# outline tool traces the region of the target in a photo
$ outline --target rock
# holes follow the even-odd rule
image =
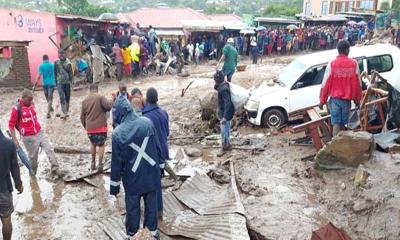
[[[346,190],[346,185],[343,181],[340,186],[342,191]]]
[[[357,169],[354,181],[354,183],[356,187],[362,187],[366,185],[367,181],[368,178],[370,174],[368,172],[364,167],[363,165],[360,165]]]
[[[398,144],[392,143],[394,144],[389,144],[388,148],[388,152],[391,153],[400,153],[400,144]]]
[[[230,172],[226,170],[220,168],[216,168],[216,169],[211,170],[209,174],[210,178],[214,179],[216,181],[221,184],[227,184],[231,182]]]
[[[371,203],[365,200],[359,200],[361,201],[356,201],[353,206],[352,209],[355,213],[360,213],[367,210],[371,209],[373,207]]]
[[[200,149],[192,147],[186,147],[184,150],[187,156],[188,155],[190,157],[201,157],[202,155],[202,151]]]
[[[342,131],[335,137],[334,137],[330,143],[324,146],[317,154],[315,159],[316,161],[317,167],[324,168],[324,166],[336,164],[341,164],[345,166],[357,167],[363,162],[369,160],[372,154],[372,150],[374,149],[374,142],[373,135],[367,132],[362,132]]]
[[[218,107],[218,96],[216,91],[210,91],[206,93],[200,98],[200,103],[202,115],[201,116],[202,120],[205,121],[211,120],[214,117],[212,116],[216,116]]]

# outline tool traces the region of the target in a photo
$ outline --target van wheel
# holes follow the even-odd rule
[[[285,117],[284,113],[280,110],[275,108],[276,109],[270,109],[263,113],[262,120],[262,125],[267,128],[278,128],[284,125],[285,123]]]

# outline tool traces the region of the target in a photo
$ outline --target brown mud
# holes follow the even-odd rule
[[[393,160],[400,157],[379,153],[365,166],[370,175],[367,184],[364,188],[356,188],[353,183],[355,169],[332,172],[318,172],[314,170],[312,161],[300,159],[316,153],[311,146],[293,146],[290,140],[304,136],[304,134],[292,134],[282,131],[276,137],[268,130],[244,124],[237,129],[233,135],[237,144],[249,144],[250,147],[262,142],[265,151],[234,150],[220,159],[215,156],[219,148],[204,148],[205,145],[218,146],[218,140],[207,140],[203,136],[218,133],[207,129],[207,124],[201,123],[199,96],[208,91],[213,91],[213,82],[212,78],[215,68],[211,63],[197,67],[192,66],[188,68],[192,75],[186,78],[175,76],[147,77],[127,81],[128,88],[139,87],[143,92],[150,87],[156,87],[159,92],[159,102],[168,112],[170,116],[171,138],[178,138],[171,142],[171,158],[186,146],[203,148],[203,157],[193,159],[183,156],[181,162],[199,169],[211,169],[228,160],[234,161],[237,183],[246,212],[247,222],[254,239],[310,239],[312,232],[330,221],[347,231],[353,239],[366,240],[384,239],[389,240],[400,239],[400,164]],[[22,195],[14,194],[15,212],[12,217],[14,225],[13,239],[109,239],[102,229],[101,222],[112,217],[121,217],[124,212],[124,201],[123,192],[116,198],[109,195],[109,178],[107,174],[94,176],[91,180],[98,188],[83,182],[67,184],[51,176],[47,159],[44,153],[40,153],[38,174],[36,179],[30,177],[25,168],[21,167],[21,172],[25,189]],[[72,92],[71,113],[66,121],[54,117],[46,119],[46,103],[42,92],[37,90],[35,100],[40,121],[46,134],[54,145],[84,148],[89,148],[89,142],[79,120],[80,104],[89,90],[85,89]],[[289,63],[293,57],[278,57],[264,60],[259,65],[248,65],[245,72],[235,73],[233,81],[247,88],[258,85],[263,81],[276,77],[285,65]],[[56,154],[62,169],[70,173],[88,171],[90,164],[90,156],[86,154]],[[0,128],[6,129],[10,110],[20,94],[20,90],[0,89]],[[117,90],[118,83],[109,82],[100,85],[100,92],[108,97]],[[193,83],[183,98],[180,92],[194,79]],[[60,110],[56,93],[54,103],[56,111]],[[106,150],[110,151],[111,125]],[[224,181],[224,171],[220,171],[218,176]],[[189,136],[201,136],[197,138],[185,138]]]

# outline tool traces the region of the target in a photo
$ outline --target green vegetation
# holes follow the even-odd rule
[[[106,7],[89,4],[87,0],[57,0],[58,6],[58,11],[62,13],[77,15],[87,16],[94,17],[98,17],[100,14],[111,11]]]
[[[299,0],[295,0],[287,3],[282,3],[272,4],[268,5],[264,12],[264,15],[269,16],[290,16],[294,17],[294,16],[302,11],[301,7],[302,7]]]

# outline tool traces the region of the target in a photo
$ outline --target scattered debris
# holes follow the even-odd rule
[[[233,189],[233,184],[221,186],[212,181],[206,174],[196,174],[195,176],[190,178],[183,183],[180,189],[173,192],[174,196],[187,206],[202,215],[214,214],[237,213],[244,214],[244,208],[240,200],[235,197]]]
[[[360,213],[370,209],[373,208],[373,203],[372,205],[371,201],[363,200],[358,200],[360,201],[356,201],[353,206],[352,209],[355,213]]]
[[[366,185],[367,181],[368,178],[370,174],[369,173],[362,164],[357,169],[354,181],[354,183],[356,187],[362,187]]]
[[[350,236],[343,230],[337,227],[331,223],[327,224],[327,225],[316,231],[313,231],[311,238],[311,240],[351,240]]]
[[[54,152],[56,153],[73,154],[90,154],[90,150],[87,148],[72,147],[66,146],[55,146],[54,148]]]
[[[221,184],[226,184],[230,183],[230,175],[229,171],[228,171],[224,169],[218,168],[214,168],[216,169],[212,169],[208,174],[208,176],[217,182]]]
[[[99,188],[100,187],[99,184],[98,184],[92,180],[86,177],[87,178],[83,178],[83,181],[94,187]]]
[[[337,136],[333,138],[331,142],[318,152],[315,159],[316,159],[317,167],[324,168],[324,167],[340,163],[346,166],[357,167],[361,163],[370,159],[374,145],[374,140],[372,134],[366,132],[362,132],[342,131]]]
[[[203,153],[202,154],[202,150],[199,149],[194,147],[186,147],[185,149],[184,147],[184,152],[185,152],[187,156],[192,157],[201,157]]]
[[[374,140],[378,148],[379,149],[385,152],[390,152],[392,153],[399,152],[399,149],[400,145],[396,143],[396,141],[399,137],[400,139],[400,134],[398,133],[390,132],[388,132],[384,133],[374,134]]]
[[[134,235],[132,240],[154,240],[154,238],[151,233],[147,228],[143,228],[145,229],[141,229]]]

